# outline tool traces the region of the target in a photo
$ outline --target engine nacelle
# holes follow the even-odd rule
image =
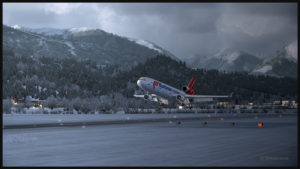
[[[184,96],[180,95],[178,95],[177,94],[176,99],[183,102],[185,100]]]
[[[152,100],[152,96],[150,95],[144,95],[144,99],[147,100]]]
[[[185,92],[189,90],[188,86],[184,86],[183,88],[182,86],[182,90]]]

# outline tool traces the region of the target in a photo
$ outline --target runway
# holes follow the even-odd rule
[[[3,130],[3,165],[6,166],[297,166],[297,116],[281,117],[230,119],[214,119],[206,120],[208,124],[204,125],[201,120],[182,120],[180,126],[173,120],[163,122],[102,125],[63,127],[52,127],[17,129],[11,129]],[[258,127],[256,123],[264,121],[263,127]],[[235,126],[230,125],[231,121],[235,121]]]
[[[275,113],[178,113],[170,114],[104,114],[94,115],[88,114],[84,115],[62,114],[29,114],[3,115],[3,129],[19,129],[30,128],[51,127],[55,127],[70,126],[68,127],[87,125],[98,125],[117,124],[121,124],[153,122],[167,122],[171,120],[205,120],[228,119],[253,118],[271,117],[290,116],[295,116],[297,113],[281,113],[283,114]]]

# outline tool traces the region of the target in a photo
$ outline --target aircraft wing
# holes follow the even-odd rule
[[[226,98],[231,96],[227,96],[223,95],[224,96],[218,95],[185,95],[186,98]]]
[[[225,98],[232,97],[233,93],[229,94],[231,95],[185,95],[186,98]]]
[[[135,94],[132,96],[139,98],[144,98],[144,93],[143,95],[139,95]],[[154,94],[148,94],[151,95],[153,97],[158,97]]]
[[[189,99],[193,99],[193,102],[202,102],[209,101],[213,101],[213,98],[227,98],[232,97],[232,94],[228,95],[185,95],[185,98]]]
[[[132,96],[139,98],[144,98],[144,95],[136,95],[136,94]]]
[[[164,104],[168,104],[168,100],[154,94],[148,94],[152,97],[151,98],[150,100],[156,102],[157,102]],[[144,98],[144,95],[136,95],[136,94],[132,96],[139,98]]]

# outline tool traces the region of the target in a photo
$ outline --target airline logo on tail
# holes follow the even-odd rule
[[[189,84],[187,89],[189,90],[185,91],[186,94],[195,95],[194,86],[194,84],[195,78],[193,77]]]

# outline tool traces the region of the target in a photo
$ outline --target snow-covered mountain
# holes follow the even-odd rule
[[[274,54],[267,58],[260,64],[256,66],[252,72],[254,74],[265,74],[269,75],[282,77],[283,76],[288,77],[292,77],[296,78],[297,76],[298,68],[297,61],[298,63],[297,55],[298,57],[297,46],[297,41],[294,41],[294,42],[283,48],[284,49],[279,50]]]
[[[193,68],[216,69],[220,71],[235,72],[239,72],[243,71],[252,74],[263,74],[272,76],[283,77],[290,77],[297,78],[297,66],[298,58],[297,60],[298,55],[297,50],[297,41],[293,42],[282,49],[277,51],[276,53],[270,56],[263,59],[259,59],[258,57],[242,51],[237,51],[230,49],[222,50],[216,54],[211,56],[195,55],[188,57],[184,59],[186,61],[187,65]]]
[[[34,28],[20,27],[16,25],[15,24],[14,28],[17,27],[21,28],[19,29],[21,30],[33,33],[35,33],[43,35],[51,36],[58,35],[62,35],[66,33],[67,33],[68,29],[63,29],[47,28]]]
[[[179,60],[177,57],[166,50],[146,40],[137,40],[133,41],[128,38],[109,33],[99,29],[81,28],[62,29],[48,28],[27,28],[16,25],[12,27],[3,25],[3,49],[12,50],[16,55],[23,56],[41,57],[42,56],[59,58],[64,57],[71,57],[83,60],[88,59],[94,61],[98,64],[116,64],[130,66],[146,61],[147,57],[152,57],[158,54],[164,54],[169,56],[174,59]]]
[[[196,68],[205,68],[206,66],[206,62],[210,59],[209,56],[196,54],[192,54],[194,55],[184,58],[184,60],[187,64],[189,67]]]
[[[259,59],[255,56],[242,51],[236,51],[229,49],[225,49],[227,50],[222,50],[216,54],[212,56],[203,56],[195,55],[185,60],[187,64],[193,67],[209,69],[216,69],[220,71],[225,71],[232,72],[236,71],[238,72],[243,71],[248,72],[252,70],[259,62],[260,64],[260,59]]]
[[[171,57],[171,58],[176,60],[179,61],[180,59],[176,56],[172,54],[172,53],[167,50],[162,48],[162,47],[159,46],[154,43],[147,40],[138,39],[130,38],[126,38],[129,40],[138,44],[154,50],[161,54],[164,54]]]

